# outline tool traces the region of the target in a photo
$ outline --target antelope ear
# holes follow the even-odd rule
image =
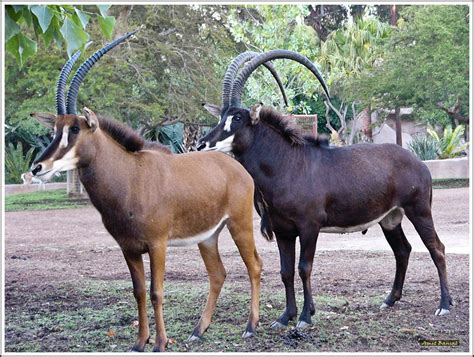
[[[87,124],[88,124],[91,129],[92,133],[93,132],[99,127],[99,122],[97,117],[95,113],[91,110],[86,107],[83,108],[83,113],[86,119]]]
[[[203,103],[203,107],[212,115],[220,119],[221,109],[222,108],[218,106],[213,104]]]
[[[250,116],[252,125],[256,125],[259,122],[260,118],[260,110],[262,109],[263,105],[262,103],[257,103],[259,104],[253,105],[250,109]]]
[[[34,118],[46,127],[52,129],[54,126],[56,119],[56,115],[49,113],[44,113],[40,112],[40,113],[35,112],[30,114],[30,116]]]

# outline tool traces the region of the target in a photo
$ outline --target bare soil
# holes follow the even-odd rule
[[[408,239],[414,248],[408,269],[403,299],[391,309],[379,311],[378,307],[391,286],[395,270],[394,257],[379,228],[369,229],[368,235],[354,234],[340,235],[320,234],[313,273],[313,286],[317,312],[313,319],[314,326],[304,331],[294,330],[294,324],[284,331],[269,331],[269,325],[284,310],[284,289],[280,279],[278,250],[275,242],[266,242],[258,232],[259,220],[255,215],[255,235],[258,250],[264,260],[264,271],[262,279],[261,320],[257,335],[248,341],[241,340],[238,335],[244,329],[248,305],[249,287],[246,270],[227,230],[220,236],[220,250],[228,275],[214,320],[202,343],[188,345],[183,341],[198,318],[207,293],[207,275],[197,247],[169,248],[166,262],[165,313],[170,351],[282,351],[393,352],[398,351],[469,352],[469,281],[471,244],[469,234],[469,188],[434,190],[433,207],[434,217],[439,236],[446,246],[449,284],[456,305],[448,316],[434,317],[439,300],[439,281],[434,264],[413,228],[405,218],[403,225]],[[119,248],[103,226],[98,212],[92,207],[46,211],[6,212],[5,218],[5,351],[10,352],[94,352],[126,351],[134,342],[136,313],[128,270]],[[459,346],[441,347],[424,347],[419,344],[422,339],[445,339],[458,341]],[[302,288],[296,273],[297,293],[301,310]]]

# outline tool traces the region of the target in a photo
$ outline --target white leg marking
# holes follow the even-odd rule
[[[251,332],[245,331],[242,336],[243,340],[244,339],[248,338],[253,337],[254,334]]]
[[[69,126],[70,125],[66,125],[63,127],[63,131],[61,139],[59,146],[61,148],[66,148],[68,144]]]
[[[225,122],[224,129],[224,131],[230,132],[231,131],[231,127],[233,116],[228,116]]]
[[[186,343],[191,343],[196,341],[200,341],[201,339],[200,337],[193,335],[191,335],[186,341]]]
[[[198,244],[206,241],[210,239],[215,237],[218,232],[223,228],[224,224],[228,217],[226,214],[219,222],[218,224],[206,231],[200,233],[194,236],[188,237],[170,237],[168,240],[168,246],[175,247],[192,245],[193,244]]]
[[[307,323],[307,322],[301,320],[297,322],[296,328],[300,329],[304,329],[312,325]]]
[[[278,330],[285,329],[288,327],[284,325],[278,321],[274,321],[270,326],[271,329]]]
[[[435,313],[436,316],[442,316],[450,313],[450,311],[446,309],[442,309],[444,308],[440,309],[437,309]]]

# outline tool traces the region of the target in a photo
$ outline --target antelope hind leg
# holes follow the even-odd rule
[[[187,342],[193,342],[201,339],[211,322],[212,316],[216,306],[219,295],[226,277],[226,272],[220,257],[218,250],[218,237],[220,230],[209,239],[198,244],[199,249],[207,270],[209,278],[209,292],[205,308],[204,309],[199,320]]]

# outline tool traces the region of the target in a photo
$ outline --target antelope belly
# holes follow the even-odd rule
[[[354,226],[346,227],[322,227],[319,232],[326,233],[352,233],[356,232],[363,231],[380,222],[395,210],[399,209],[396,205],[395,207],[393,207],[388,211],[379,217],[369,222]]]
[[[207,240],[213,237],[222,227],[225,221],[226,221],[228,217],[226,214],[219,222],[219,223],[208,230],[189,237],[170,237],[168,240],[168,246],[173,247],[178,247],[191,245],[198,244]]]

